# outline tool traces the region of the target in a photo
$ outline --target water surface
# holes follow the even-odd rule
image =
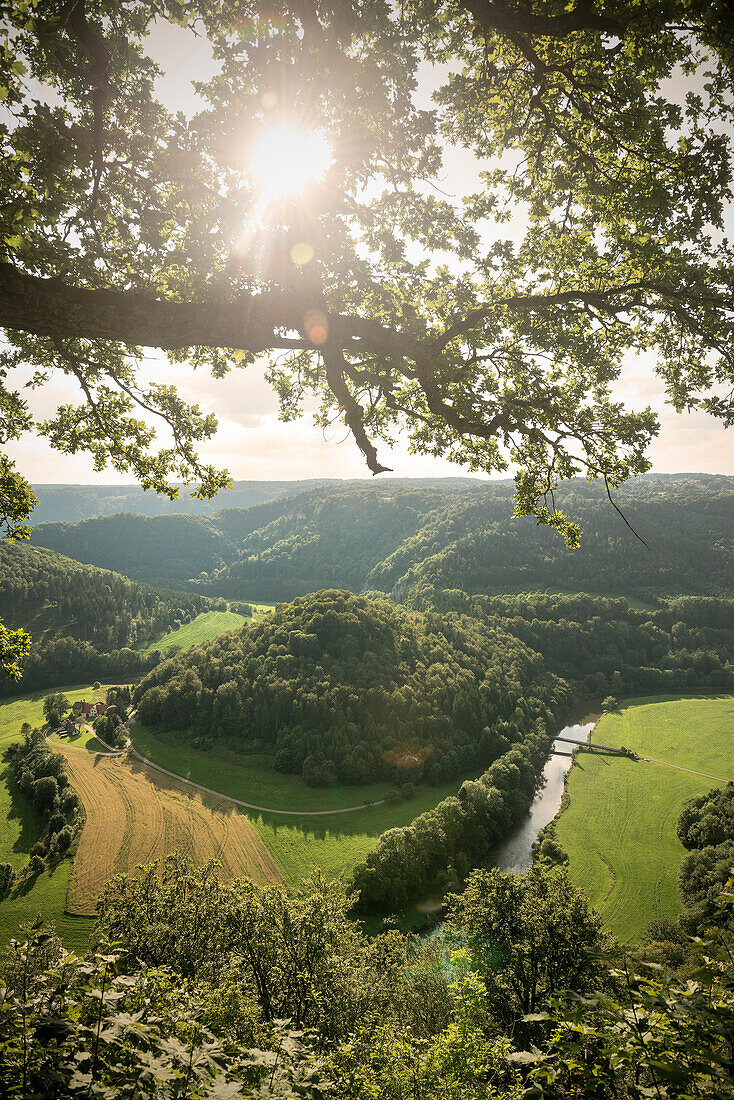
[[[539,833],[555,816],[561,804],[565,777],[572,763],[570,756],[551,755],[543,770],[544,784],[536,795],[528,813],[509,835],[491,851],[488,863],[497,866],[504,872],[521,873],[529,867],[532,861],[532,847]],[[600,715],[588,713],[576,721],[564,727],[557,737],[553,747],[563,752],[569,752],[575,747],[563,741],[563,735],[579,740],[586,740]]]

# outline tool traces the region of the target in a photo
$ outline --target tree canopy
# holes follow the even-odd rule
[[[541,0],[510,6],[499,0],[314,1],[68,0],[60,4],[7,0],[1,6],[0,77],[3,211],[0,215],[0,321],[8,336],[0,367],[5,442],[33,426],[31,413],[11,377],[15,367],[31,364],[34,386],[45,385],[56,370],[77,380],[81,396],[37,426],[61,452],[92,451],[96,464],[134,472],[143,485],[176,495],[175,478],[192,479],[205,497],[227,482],[227,474],[199,461],[195,445],[215,431],[214,417],[184,403],[173,387],[147,382],[142,349],[149,346],[220,375],[266,354],[285,418],[297,417],[307,394],[321,398],[320,422],[343,418],[375,474],[383,469],[376,443],[406,432],[415,451],[448,457],[477,472],[517,468],[517,510],[558,527],[573,545],[579,532],[554,505],[557,480],[580,470],[612,487],[648,466],[644,450],[658,427],[651,409],[625,410],[612,391],[625,355],[652,352],[675,408],[701,407],[730,423],[734,359],[731,329],[733,262],[723,224],[731,181],[731,9],[724,0],[670,0],[661,4]],[[159,103],[148,34],[166,20],[196,33],[212,50],[214,75],[198,84],[194,113],[173,112]],[[331,164],[299,192],[268,196],[253,169],[253,147],[263,135],[285,124],[328,145]],[[448,142],[473,153],[482,182],[464,197],[441,193],[442,151]],[[29,503],[8,464],[0,470],[13,524]],[[149,413],[162,417],[171,442],[156,450]]]

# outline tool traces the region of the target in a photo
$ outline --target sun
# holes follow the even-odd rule
[[[334,162],[333,150],[324,133],[318,130],[309,131],[291,124],[283,124],[267,128],[251,147],[249,161],[251,170],[265,193],[270,197],[299,194],[310,182],[321,180]]]

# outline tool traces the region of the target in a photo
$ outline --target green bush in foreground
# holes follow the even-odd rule
[[[456,926],[468,933],[461,948],[452,951],[440,937],[424,942],[391,931],[367,939],[345,918],[349,900],[338,887],[319,880],[297,897],[244,881],[225,886],[211,873],[174,858],[113,881],[100,905],[96,950],[85,960],[67,954],[39,920],[0,960],[0,1097],[110,1097],[233,1100],[238,1097],[326,1100],[601,1100],[678,1100],[733,1097],[734,975],[730,921],[723,919],[713,940],[688,950],[683,972],[637,966],[601,950],[593,915],[561,873],[540,869],[521,877],[472,875],[466,897],[455,898]],[[531,1013],[512,985],[539,966],[546,976],[555,965],[554,982],[542,980]],[[591,935],[575,947],[570,926],[580,921]],[[486,938],[496,938],[496,960],[490,966]],[[503,1005],[494,994],[502,982],[510,994]],[[473,929],[481,929],[486,941],[477,953]]]

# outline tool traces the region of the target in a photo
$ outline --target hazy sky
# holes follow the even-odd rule
[[[258,367],[232,371],[224,380],[171,367],[155,352],[145,363],[145,374],[178,386],[182,397],[214,412],[219,421],[218,435],[200,450],[206,460],[227,468],[235,479],[290,479],[320,477],[370,477],[362,456],[346,430],[337,426],[324,434],[307,415],[295,423],[282,424],[277,417],[277,400]],[[618,387],[619,396],[632,408],[651,404],[661,419],[661,433],[649,452],[655,470],[662,472],[696,471],[734,474],[734,430],[726,431],[717,421],[700,413],[677,415],[663,400],[663,387],[646,360],[629,358]],[[184,110],[192,101],[191,79],[206,79],[211,68],[202,42],[168,24],[153,34],[151,51],[166,72],[159,84],[160,97],[171,107]],[[42,440],[30,435],[7,449],[23,474],[35,483],[129,482],[132,478],[109,469],[96,474],[87,455],[65,456],[54,451]],[[462,469],[445,461],[409,455],[406,446],[392,451],[379,447],[380,461],[393,468],[395,475],[408,477],[457,475]],[[451,194],[462,195],[474,190],[477,170],[472,156],[461,150],[449,150],[441,188]],[[31,395],[32,409],[39,419],[50,414],[60,403],[79,401],[78,389],[66,378]]]

